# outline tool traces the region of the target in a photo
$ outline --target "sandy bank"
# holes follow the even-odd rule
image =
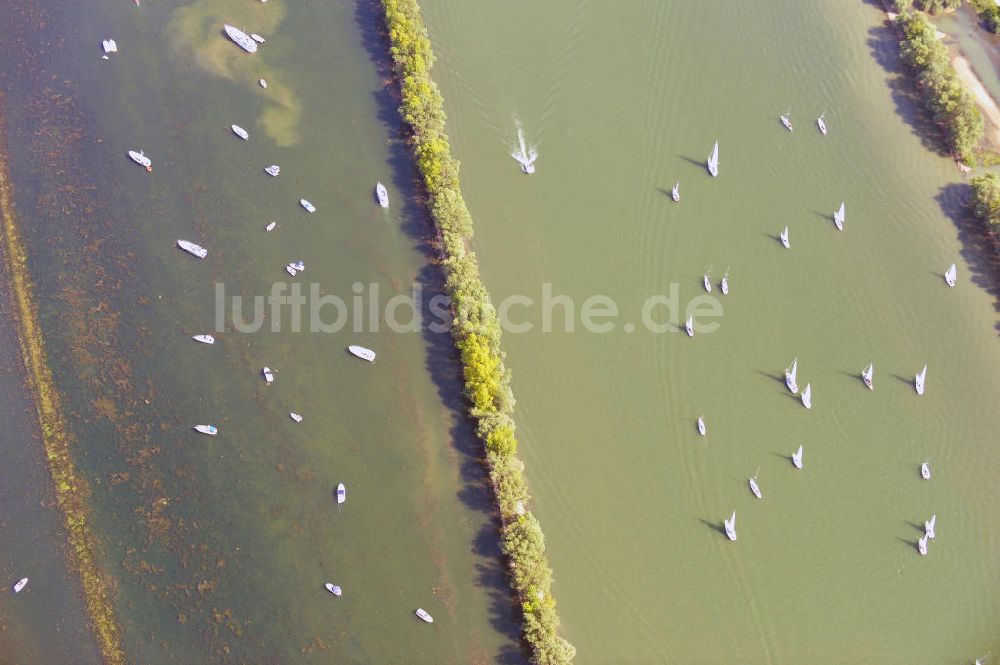
[[[1000,108],[995,100],[984,87],[967,60],[962,55],[952,58],[952,65],[957,75],[968,88],[984,115],[986,122],[985,133],[988,140],[995,146],[1000,146]]]

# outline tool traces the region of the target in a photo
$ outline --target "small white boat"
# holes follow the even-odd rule
[[[212,425],[195,425],[194,429],[199,432],[207,435],[214,436],[216,435],[218,431],[216,427]]]
[[[224,27],[226,33],[234,42],[246,51],[250,53],[255,53],[258,47],[257,42],[244,32],[226,23]]]
[[[288,264],[293,268],[299,272],[303,272],[305,269],[305,265],[302,259]]]
[[[338,597],[342,597],[342,590],[340,586],[329,583],[325,583],[324,585],[327,591],[334,595]]]
[[[919,539],[917,544],[918,552],[923,556],[927,556],[927,544],[928,538],[926,534]]]
[[[177,242],[178,247],[179,247],[190,254],[198,258],[203,259],[207,257],[208,250],[196,244],[186,240],[179,239]]]
[[[690,316],[687,320],[685,324],[685,331],[689,337],[694,337],[693,320],[693,316]]]
[[[292,412],[289,413],[289,414],[292,420],[296,422],[297,423],[301,423],[303,419],[303,417],[299,414]]]
[[[262,78],[263,79],[259,79],[258,83],[263,89],[267,89],[268,85],[266,80]]]
[[[201,343],[211,345],[215,343],[215,339],[212,335],[204,334],[198,334],[193,336],[192,335],[192,339]]]
[[[753,476],[749,478],[749,486],[752,492],[757,499],[762,499],[762,494],[759,488],[757,481],[757,476],[759,473],[759,469],[758,472]]]
[[[720,288],[723,295],[729,295],[728,269],[724,274],[724,275],[720,283]]]
[[[821,133],[825,136],[827,133],[827,127],[824,118],[825,114],[825,110],[817,119],[817,125]]]
[[[808,382],[805,388],[801,394],[801,399],[803,406],[807,409],[811,409],[812,405],[811,400],[811,386]]]
[[[718,165],[719,165],[718,158],[718,154],[719,150],[718,141],[716,141],[712,152],[708,158],[707,163],[707,167],[709,172],[713,177],[717,177],[719,172]]]
[[[925,521],[925,534],[927,538],[931,539],[935,539],[936,515],[935,513],[929,521]]]
[[[278,222],[274,221],[270,221],[265,227],[265,231],[268,232],[273,231],[276,227]]]
[[[918,395],[924,395],[925,389],[925,381],[927,370],[926,364],[921,371],[921,372],[916,375],[915,380],[915,388]]]
[[[142,150],[137,152],[130,150],[128,152],[129,157],[136,163],[144,167],[148,172],[152,172],[152,164],[150,159],[146,156]]]
[[[434,621],[433,617],[427,612],[421,608],[417,608],[415,612],[416,616],[426,623],[433,623]]]
[[[286,265],[285,268],[286,272],[292,276],[296,276],[298,272],[292,265]]]
[[[842,231],[844,227],[845,217],[845,204],[843,201],[839,209],[839,210],[834,213],[834,222],[838,230]]]
[[[376,354],[372,349],[358,345],[349,345],[348,348],[349,352],[355,356],[369,362],[374,362]]]
[[[266,366],[262,368],[261,372],[267,384],[271,384],[274,380],[274,376],[273,372],[270,368]]]
[[[786,129],[793,132],[793,126],[790,120],[790,110],[784,114],[780,115],[781,122]]]
[[[793,361],[793,362],[785,371],[785,382],[787,387],[792,394],[798,393],[798,388],[796,380],[797,376],[797,356]]]
[[[231,127],[232,132],[240,138],[244,140],[248,140],[249,136],[248,132],[243,128],[235,124],[234,123]]]
[[[869,365],[862,371],[861,376],[865,385],[869,390],[873,390],[873,363],[869,363]]]
[[[944,274],[944,278],[948,286],[954,288],[957,282],[957,266],[953,263]]]
[[[788,226],[787,225],[779,235],[780,241],[784,248],[789,249],[790,247]]]
[[[698,432],[702,437],[706,436],[707,432],[703,416],[702,418],[700,415],[697,421],[697,428]]]
[[[106,40],[102,40],[102,47],[105,54],[116,53],[118,52],[116,41],[113,39]]]
[[[265,172],[273,177],[276,177],[280,175],[280,166],[276,164],[273,164],[264,168]]]
[[[703,274],[703,286],[707,293],[712,293],[712,284],[710,278],[710,271]]]
[[[920,469],[920,472],[922,479],[927,480],[931,479],[931,471],[929,465],[929,460],[922,462]]]
[[[338,506],[346,502],[346,489],[344,483],[339,483],[337,487],[336,494],[336,498]]]
[[[313,213],[316,211],[316,207],[312,203],[305,199],[300,199],[300,204],[307,212]]]
[[[737,536],[735,528],[736,511],[734,510],[730,518],[725,520],[724,521],[725,532],[730,541],[737,541]]]
[[[795,468],[799,469],[803,468],[802,458],[803,454],[803,447],[804,446],[800,445],[797,451],[792,454],[792,462]]]
[[[261,44],[265,43],[266,39],[261,36],[255,33],[251,33],[250,36],[253,40],[260,44]]]
[[[674,202],[679,202],[680,200],[679,185],[679,181],[677,181],[672,189],[671,195]]]
[[[386,188],[381,182],[377,182],[376,187],[376,193],[379,205],[383,208],[389,208],[389,200]]]
[[[25,588],[30,578],[25,577],[16,582],[13,587],[13,592],[18,593]]]

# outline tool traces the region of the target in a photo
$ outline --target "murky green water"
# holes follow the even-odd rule
[[[962,663],[1000,648],[997,481],[1000,380],[996,298],[982,287],[990,279],[973,231],[957,222],[961,201],[956,168],[923,145],[914,108],[896,79],[896,45],[871,4],[784,1],[767,3],[661,2],[426,3],[462,183],[477,224],[477,250],[494,298],[526,293],[539,304],[511,309],[514,320],[536,323],[533,332],[506,335],[533,504],[545,529],[566,636],[579,648],[579,662],[786,663]],[[728,268],[732,289],[716,332],[695,337],[645,332],[638,317],[645,298],[677,285],[682,306],[702,292],[701,275],[711,267],[715,283]],[[612,297],[621,312],[611,333],[571,332],[542,333],[542,283],[581,304],[594,293]],[[540,150],[535,176],[523,176],[509,155],[517,117]],[[783,389],[780,372],[798,355],[800,384],[812,383],[814,408],[808,412]],[[922,524],[936,512],[938,532],[925,559],[915,551]],[[715,139],[721,142],[721,176],[711,180],[702,164]],[[721,521],[737,509],[739,541],[730,544],[720,532]],[[857,374],[868,361],[876,363],[875,392],[865,390]],[[928,363],[927,395],[916,397],[911,377]],[[847,203],[846,231],[837,233],[830,217],[842,199]],[[959,286],[948,290],[941,274],[952,261],[959,265]],[[746,481],[759,467],[763,501],[751,496]],[[806,468],[793,471],[788,455],[803,443]],[[929,457],[935,477],[921,482],[917,467]],[[796,131],[784,131],[777,116],[790,108]],[[704,413],[710,436],[699,439],[694,420]],[[683,201],[674,205],[666,194],[679,178]],[[824,110],[830,132],[824,139],[813,123]],[[789,227],[792,250],[782,250],[776,235]]]

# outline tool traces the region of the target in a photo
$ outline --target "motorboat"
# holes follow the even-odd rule
[[[193,336],[192,335],[192,339],[201,343],[211,345],[215,343],[215,339],[212,335],[206,334],[198,334]]]
[[[734,510],[730,518],[724,520],[724,524],[725,532],[730,541],[737,541],[737,536],[735,528],[736,511]]]
[[[389,200],[386,188],[381,182],[377,182],[375,189],[379,205],[383,208],[389,208]]]
[[[305,199],[300,199],[300,204],[304,209],[310,213],[314,213],[316,211],[316,207],[312,203]]]
[[[957,282],[957,266],[953,263],[944,274],[944,278],[948,286],[954,288]]]
[[[243,49],[249,53],[256,53],[259,44],[243,31],[229,24],[224,24],[225,31],[230,38]]]
[[[265,43],[266,39],[261,36],[255,33],[251,33],[250,36],[253,40],[260,44],[261,44]]]
[[[268,85],[266,80],[262,78],[258,82],[261,88],[266,89],[267,89]]]
[[[873,390],[873,363],[869,363],[867,367],[862,371],[861,376],[865,385],[869,390]]]
[[[707,168],[712,177],[717,177],[719,172],[718,165],[719,165],[718,158],[719,148],[718,141],[716,141],[712,152],[709,156],[707,162]]]
[[[376,354],[372,349],[358,345],[349,345],[348,348],[349,352],[355,356],[369,362],[374,362]]]
[[[138,151],[129,150],[128,153],[129,157],[136,163],[144,167],[147,172],[152,172],[152,164],[150,159],[146,156],[142,150]]]
[[[240,138],[244,140],[248,140],[249,136],[248,132],[243,128],[238,125],[234,124],[231,127],[232,132]]]
[[[26,577],[22,578],[15,583],[13,587],[13,592],[18,593],[24,589],[30,579]]]
[[[297,423],[301,423],[303,419],[303,417],[299,414],[292,412],[289,413],[289,414],[292,420],[296,422]]]
[[[685,325],[685,331],[689,337],[694,337],[693,319],[693,315],[686,320]]]
[[[278,222],[274,221],[270,221],[265,227],[265,231],[268,232],[273,231],[276,227]]]
[[[680,202],[679,181],[677,181],[673,187],[671,193],[672,198],[674,202]]]
[[[288,273],[292,276],[296,276],[299,272],[303,272],[305,268],[304,262],[303,263],[301,260],[287,264],[285,268]]]
[[[200,259],[206,258],[208,251],[204,248],[187,240],[179,239],[177,242],[178,247],[192,255]]]
[[[838,211],[835,212],[833,218],[836,228],[841,231],[844,229],[845,215],[845,204],[843,201]]]
[[[931,519],[925,522],[925,535],[930,539],[935,539],[936,513],[931,518]]]
[[[342,597],[342,590],[340,586],[329,583],[325,583],[324,586],[330,593],[338,597]]]
[[[926,364],[921,371],[921,372],[916,375],[915,380],[915,389],[918,395],[924,395],[925,389],[925,381],[927,370]]]
[[[702,418],[700,415],[697,420],[697,428],[698,432],[702,437],[706,436],[707,432],[703,416]]]
[[[789,235],[789,231],[787,225],[783,230],[779,236],[780,241],[784,248],[788,249],[790,248]]]
[[[273,177],[276,177],[280,175],[280,166],[276,164],[272,164],[264,168],[265,172]]]
[[[793,126],[790,120],[790,110],[784,114],[780,115],[780,120],[784,127],[789,131],[793,131]]]
[[[214,436],[216,435],[218,431],[216,427],[212,425],[195,425],[194,430],[207,435]]]
[[[929,460],[922,462],[920,469],[920,473],[923,480],[931,480],[931,471],[929,465]]]
[[[811,386],[808,382],[805,388],[801,394],[801,400],[803,405],[807,410],[812,408],[811,397]]]
[[[286,265],[285,268],[286,272],[293,277],[297,275],[298,271],[292,266],[290,265]]]
[[[793,453],[791,458],[793,464],[796,469],[803,469],[803,463],[802,461],[803,457],[803,447],[804,446],[800,445],[797,451]]]
[[[759,488],[757,481],[757,477],[759,473],[759,469],[758,472],[753,476],[749,478],[749,486],[752,492],[757,499],[762,499],[762,494]]]
[[[336,494],[336,498],[338,506],[346,502],[346,488],[343,483],[339,483],[337,487]]]
[[[272,370],[266,366],[262,368],[261,372],[267,384],[273,383],[274,379],[274,375]]]
[[[793,361],[793,362],[785,371],[785,382],[787,387],[792,394],[798,394],[798,388],[796,380],[797,376],[797,356]]]
[[[919,539],[917,545],[918,551],[921,556],[927,556],[927,547],[928,537],[926,534]]]
[[[825,136],[827,133],[827,127],[824,118],[825,114],[825,110],[817,119],[817,125],[821,133]]]
[[[433,617],[427,612],[421,608],[417,608],[415,612],[416,616],[426,623],[433,623],[434,621]]]

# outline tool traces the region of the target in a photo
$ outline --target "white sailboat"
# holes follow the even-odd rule
[[[243,128],[238,125],[235,124],[231,125],[231,129],[234,134],[240,138],[244,140],[248,140],[249,136],[248,132]]]
[[[128,153],[129,157],[136,163],[145,168],[148,172],[152,172],[152,164],[150,158],[147,157],[142,150],[138,151],[129,150]]]
[[[674,202],[679,202],[680,200],[679,185],[679,181],[677,181],[672,189],[671,195]]]
[[[13,593],[18,593],[25,588],[29,580],[30,579],[26,577],[21,579],[13,585]]]
[[[786,129],[790,131],[794,130],[793,126],[790,120],[790,109],[784,114],[780,115],[781,122]]]
[[[956,284],[957,280],[957,269],[956,264],[953,263],[944,274],[944,278],[948,286],[954,288]]]
[[[703,416],[699,416],[697,420],[697,430],[702,437],[706,436],[707,432]]]
[[[801,394],[801,400],[803,405],[807,410],[812,408],[811,395],[811,386],[808,382],[805,388]]]
[[[779,236],[781,244],[784,248],[788,249],[790,248],[789,235],[789,231],[787,225],[780,234]]]
[[[926,460],[921,464],[920,471],[922,479],[927,480],[931,479],[931,471],[929,465],[929,460]]]
[[[255,53],[258,47],[257,42],[244,32],[228,24],[224,24],[225,31],[232,40],[243,49],[250,53]]]
[[[824,118],[825,114],[825,110],[817,119],[817,125],[821,133],[825,136],[827,133],[827,127]]]
[[[267,384],[273,383],[274,379],[274,375],[272,370],[266,366],[262,368],[261,372]]]
[[[728,269],[724,274],[720,283],[720,288],[723,295],[728,295],[729,293]]]
[[[785,382],[787,387],[792,394],[798,393],[798,388],[796,380],[797,374],[797,357],[796,357],[790,367],[785,369]]]
[[[703,286],[707,293],[712,293],[712,284],[710,278],[710,270],[703,274]]]
[[[718,165],[719,164],[718,159],[719,148],[718,141],[716,141],[712,152],[708,158],[707,165],[708,171],[713,177],[717,177],[719,172]]]
[[[735,509],[730,518],[725,520],[724,521],[725,532],[730,541],[737,541],[737,536],[735,528],[736,512]]]
[[[869,390],[873,390],[873,363],[869,363],[867,367],[862,371],[861,376],[865,385]]]
[[[936,513],[931,518],[931,519],[925,522],[925,535],[930,539],[935,539]]]
[[[759,473],[759,467],[757,471],[753,476],[749,478],[749,486],[752,492],[757,499],[762,499],[762,494],[759,488],[757,481],[757,477]]]
[[[348,348],[349,352],[355,356],[369,362],[374,362],[376,354],[372,349],[358,345],[349,345]]]
[[[804,446],[800,445],[797,451],[792,454],[792,463],[796,469],[803,469],[802,457],[803,459],[803,447]]]
[[[693,320],[693,316],[690,316],[685,323],[685,331],[689,337],[693,337],[694,335]]]
[[[212,425],[196,425],[192,428],[199,432],[207,435],[214,436],[216,435],[218,431],[216,427]]]
[[[415,612],[416,616],[426,623],[433,623],[434,621],[433,617],[427,612],[421,608],[417,608]]]
[[[312,203],[307,200],[303,198],[304,199],[300,199],[300,204],[307,212],[313,213],[316,211],[316,207]]]
[[[273,177],[278,177],[280,174],[280,166],[276,164],[272,164],[264,168],[265,172]]]
[[[301,423],[303,419],[303,417],[299,414],[298,413],[290,412],[289,414],[291,419],[297,423]]]
[[[389,201],[387,191],[384,185],[379,181],[376,185],[376,193],[379,205],[383,208],[389,208]]]
[[[208,250],[196,244],[186,240],[179,239],[177,242],[178,247],[179,247],[190,254],[200,259],[206,258]]]
[[[211,345],[215,343],[215,339],[212,335],[204,334],[198,334],[193,336],[192,335],[192,339],[201,343]]]
[[[329,583],[324,584],[325,589],[335,596],[340,597],[342,596],[342,590],[340,586]]]
[[[926,364],[921,371],[921,372],[916,375],[915,380],[915,387],[917,394],[921,396],[924,395],[925,387],[925,381],[927,370]]]
[[[927,544],[928,538],[926,534],[918,540],[917,546],[919,554],[923,556],[927,556]]]
[[[842,231],[844,227],[845,217],[845,204],[843,201],[838,211],[834,213],[834,222],[838,230]]]

